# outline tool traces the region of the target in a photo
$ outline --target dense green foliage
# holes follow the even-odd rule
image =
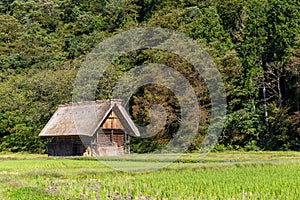
[[[222,75],[227,90],[228,115],[226,124],[219,141],[225,148],[237,149],[241,148],[274,150],[285,149],[300,150],[300,144],[300,68],[300,2],[293,0],[282,1],[278,0],[267,1],[207,0],[203,1],[185,0],[180,1],[162,0],[87,0],[83,1],[69,0],[5,0],[0,3],[0,150],[44,152],[46,141],[42,141],[36,136],[49,119],[59,104],[68,103],[72,100],[72,93],[74,80],[84,58],[98,43],[121,31],[136,27],[158,26],[179,31],[198,41],[212,57]],[[208,125],[210,114],[210,101],[207,89],[189,64],[174,55],[163,52],[154,52],[150,50],[143,50],[121,58],[114,63],[119,68],[107,72],[107,76],[100,80],[98,98],[110,98],[115,81],[126,71],[137,65],[154,62],[167,64],[186,76],[196,92],[202,112],[199,133],[192,145],[191,150],[199,149]],[[175,97],[166,88],[149,85],[139,89],[131,100],[131,113],[136,122],[143,125],[149,123],[149,109],[153,103],[160,102],[168,112],[169,117],[166,125],[159,135],[151,140],[134,140],[133,150],[140,152],[152,150],[168,142],[177,129],[180,118],[178,103]]]
[[[299,184],[300,178],[299,168],[300,162],[299,152],[261,152],[237,153],[227,152],[225,153],[211,153],[203,159],[199,159],[199,154],[184,154],[179,162],[157,171],[128,173],[116,171],[108,167],[95,158],[73,157],[50,158],[46,155],[10,154],[0,154],[0,198],[16,200],[37,199],[140,199],[245,199],[253,200],[262,199],[297,199],[300,194]],[[130,168],[135,168],[141,164],[147,165],[147,163],[156,161],[150,160],[116,161],[121,166],[126,166]]]

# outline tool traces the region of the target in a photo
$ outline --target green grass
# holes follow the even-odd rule
[[[133,155],[128,158],[120,157],[100,158],[102,159],[75,157],[49,157],[45,155],[0,153],[0,199],[127,199],[246,199],[298,199],[300,195],[300,152],[223,152],[221,153],[210,153],[206,157],[202,157],[197,154],[184,154],[173,163],[162,169],[154,171],[137,171],[133,173],[117,171],[105,165],[113,163],[117,166],[124,166],[137,168],[155,164],[168,161],[168,155],[162,155],[160,160],[154,160],[158,157],[149,155],[145,156]]]

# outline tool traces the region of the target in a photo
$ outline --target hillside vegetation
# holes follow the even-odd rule
[[[300,8],[300,2],[293,0],[261,0],[240,1],[236,0],[207,0],[203,1],[189,0],[174,1],[170,0],[87,0],[83,1],[71,0],[1,0],[0,5],[0,151],[20,151],[45,152],[47,141],[39,139],[37,135],[55,111],[58,105],[71,102],[74,81],[85,57],[98,43],[122,31],[138,27],[163,27],[181,32],[199,42],[212,57],[222,75],[226,89],[227,101],[227,117],[225,126],[219,139],[219,148],[257,150],[300,150]],[[114,64],[118,67],[99,80],[97,99],[111,98],[114,85],[119,77],[125,72],[135,66],[147,63],[165,63],[187,76],[197,95],[202,112],[199,132],[189,150],[198,150],[209,125],[210,111],[209,93],[203,81],[193,74],[192,66],[171,53],[145,49],[120,58]],[[166,144],[178,129],[180,118],[180,107],[176,98],[167,88],[150,84],[139,89],[131,99],[131,114],[136,123],[143,125],[149,123],[149,108],[155,103],[161,103],[167,111],[168,119],[165,128],[156,136],[147,140],[133,140],[132,150],[138,152],[151,151],[162,145]]]

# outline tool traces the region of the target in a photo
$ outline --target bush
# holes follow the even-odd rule
[[[17,124],[13,129],[11,134],[3,137],[2,142],[0,145],[0,151],[9,151],[14,152],[27,151],[33,153],[45,153],[46,145],[46,141],[42,141],[38,136],[36,132],[35,128],[26,126],[25,124]]]

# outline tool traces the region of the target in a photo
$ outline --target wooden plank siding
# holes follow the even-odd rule
[[[113,135],[110,131],[109,133],[106,129],[105,133],[98,133],[98,143],[102,145],[113,145],[115,142],[120,148],[120,146],[124,146],[125,138],[125,134],[122,132],[113,133]]]
[[[114,112],[111,112],[102,125],[102,129],[121,129],[119,130],[123,129],[123,128],[120,121],[117,117]]]
[[[55,138],[50,142],[48,144],[48,154],[54,156],[71,156],[82,155],[86,148],[81,139],[77,136],[73,136],[69,137],[59,137]],[[90,144],[85,144],[88,145]]]
[[[119,147],[124,146],[125,140],[125,134],[123,130],[123,128],[120,121],[114,112],[112,111],[108,116],[103,123],[101,127],[103,132],[102,133],[98,133],[98,143],[101,145],[107,146],[111,145],[115,145]]]

